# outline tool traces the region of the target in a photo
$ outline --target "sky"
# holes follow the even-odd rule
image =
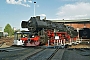
[[[7,23],[8,24],[9,23],[13,29],[14,26],[16,29],[22,29],[21,26],[21,21],[25,20],[26,21],[27,21],[31,18],[29,17],[33,17],[34,15],[34,4],[35,6],[35,16],[40,16],[41,16],[42,20],[46,15],[46,19],[54,20],[58,20],[69,19],[67,20],[72,19],[72,20],[75,19],[89,19],[90,17],[90,0],[0,0],[0,27],[2,27],[2,31],[5,27]],[[34,3],[35,1],[36,3],[36,4]]]

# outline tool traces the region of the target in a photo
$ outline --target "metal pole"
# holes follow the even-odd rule
[[[55,45],[55,39],[54,41],[54,47]]]
[[[64,40],[64,46],[65,44],[65,38]]]
[[[61,41],[61,46],[62,44],[62,39]]]
[[[36,2],[34,2],[34,18],[35,16],[35,6]]]
[[[48,48],[49,46],[49,39],[48,41]]]
[[[60,39],[59,42],[60,44]]]
[[[57,47],[58,45],[58,39],[57,41]]]
[[[70,37],[70,45],[72,45],[72,41]]]

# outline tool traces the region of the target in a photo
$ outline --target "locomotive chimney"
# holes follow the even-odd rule
[[[45,16],[43,20],[46,20],[46,18]]]
[[[40,16],[36,16],[36,18],[40,20]]]

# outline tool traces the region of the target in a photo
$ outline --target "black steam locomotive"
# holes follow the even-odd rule
[[[19,34],[21,34],[21,39],[20,37],[19,39],[15,39],[14,41],[14,44],[19,45],[23,45],[24,44],[26,46],[36,46],[40,44],[46,44],[48,41],[49,39],[50,43],[54,43],[54,41],[52,40],[58,39],[59,40],[63,40],[64,42],[64,39],[69,40],[71,38],[76,38],[78,35],[77,31],[72,27],[71,26],[67,26],[62,23],[61,24],[56,22],[51,22],[53,21],[42,19],[44,20],[40,20],[40,16],[36,16],[38,17],[32,17],[27,21],[22,21],[21,23],[21,27],[24,28],[28,28],[29,32],[28,30],[28,34],[27,32],[20,32],[16,33],[20,36]],[[28,38],[23,38],[22,37],[24,34],[25,33],[27,33]],[[18,36],[16,37],[18,38]]]
[[[57,32],[68,32],[66,33],[70,34],[71,37],[74,37],[78,35],[77,31],[72,27],[71,26],[67,26],[62,23],[62,24],[55,22],[53,22],[49,20],[43,20],[45,19],[41,20],[40,21],[40,16],[36,16],[38,17],[31,17],[30,20],[26,21],[22,21],[21,26],[23,28],[29,28],[27,29],[31,32],[39,32],[44,29],[52,29],[56,31]]]

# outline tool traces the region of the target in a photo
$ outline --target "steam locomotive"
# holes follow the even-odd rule
[[[29,31],[25,31],[17,32],[15,33],[15,37],[16,37],[14,41],[14,45],[30,46],[37,46],[42,45],[46,44],[44,45],[50,44],[51,45],[55,45],[55,43],[65,44],[66,42],[70,42],[70,39],[73,38],[73,40],[77,40],[76,39],[78,35],[78,33],[73,27],[65,25],[62,23],[53,22],[49,20],[42,19],[41,21],[40,16],[35,16],[37,17],[32,17],[27,21],[22,21],[21,23],[21,27],[24,28],[28,28]]]

